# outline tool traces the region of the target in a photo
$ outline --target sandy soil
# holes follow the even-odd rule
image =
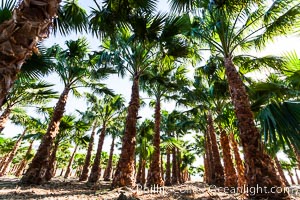
[[[202,183],[196,182],[188,182],[188,183],[170,187],[159,188],[155,187],[142,189],[141,186],[135,189],[125,188],[127,187],[110,190],[110,182],[101,182],[95,186],[90,186],[85,183],[78,182],[77,180],[66,180],[59,178],[55,178],[49,183],[38,186],[25,186],[18,183],[19,179],[5,177],[7,178],[0,178],[0,199],[11,200],[23,199],[36,200],[40,199],[55,200],[112,200],[116,199],[123,200],[167,200],[192,200],[190,199],[199,200],[224,200],[245,199],[243,195],[239,194],[229,194],[214,188],[211,188]],[[300,195],[293,194],[293,199],[300,199]]]

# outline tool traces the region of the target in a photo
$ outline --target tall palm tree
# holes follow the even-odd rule
[[[6,11],[12,11],[14,7],[14,12],[6,15],[2,20],[0,26],[2,42],[0,43],[1,49],[1,54],[2,58],[0,64],[1,73],[0,92],[0,107],[3,105],[5,98],[17,77],[17,75],[20,71],[22,65],[27,58],[36,50],[36,44],[40,41],[48,37],[53,18],[56,16],[60,1],[55,0],[47,2],[41,0],[37,1],[33,1],[29,3],[25,1],[20,2],[17,7],[16,1],[8,1],[4,4],[3,0],[0,6],[6,9]]]
[[[99,68],[95,72],[95,67],[97,60],[97,56],[92,56],[88,57],[88,42],[83,38],[73,41],[71,40],[66,42],[67,49],[63,49],[57,45],[55,45],[51,48],[49,53],[55,55],[57,62],[55,66],[55,70],[61,79],[64,85],[64,89],[59,98],[52,115],[47,131],[31,164],[25,175],[21,179],[22,182],[39,184],[45,181],[45,173],[40,173],[46,169],[49,165],[50,151],[55,138],[59,130],[59,125],[64,113],[69,93],[71,91],[77,96],[81,94],[77,90],[78,87],[87,87],[92,88],[97,91],[102,91],[103,87],[105,92],[109,92],[102,83],[97,83],[93,80],[99,80],[106,78],[111,71],[107,68]]]
[[[299,1],[286,1],[276,0],[270,5],[265,1],[235,1],[231,2],[219,1],[206,1],[201,4],[193,4],[191,0],[183,1],[172,0],[172,7],[178,10],[189,9],[195,5],[200,5],[203,12],[198,21],[198,28],[197,34],[201,40],[205,41],[213,52],[222,55],[223,59],[231,97],[238,123],[241,141],[244,149],[246,169],[250,169],[246,173],[247,186],[254,187],[257,185],[267,187],[269,191],[273,186],[282,187],[282,183],[275,173],[274,164],[269,156],[265,153],[261,143],[259,133],[255,125],[253,113],[251,112],[249,99],[244,85],[233,61],[237,50],[249,48],[251,44],[261,48],[267,41],[273,37],[291,32],[298,21],[299,9]],[[260,194],[247,194],[250,196],[274,196],[271,198],[277,198],[277,196],[287,196],[285,192],[273,193],[267,193]],[[288,21],[292,23],[285,23]]]
[[[90,183],[95,183],[99,180],[101,173],[101,167],[100,165],[102,149],[106,132],[106,128],[110,126],[110,122],[111,122],[119,115],[120,115],[124,108],[124,98],[119,95],[117,95],[113,97],[109,95],[106,95],[102,100],[98,100],[96,96],[93,97],[95,104],[94,108],[97,114],[97,116],[102,124],[102,126],[100,130],[101,132],[99,136],[99,138],[96,155],[91,171],[88,181]]]
[[[118,56],[114,60],[120,74],[124,75],[127,70],[129,72],[133,81],[131,100],[128,109],[128,113],[124,138],[123,143],[121,159],[119,163],[114,177],[113,186],[121,186],[125,184],[130,186],[134,185],[133,176],[134,151],[136,131],[136,122],[139,105],[139,82],[144,73],[152,67],[154,67],[155,59],[153,60],[152,55],[161,52],[167,55],[180,57],[187,54],[186,42],[179,39],[180,31],[181,30],[186,27],[186,21],[182,18],[170,19],[165,21],[165,16],[160,14],[152,15],[143,13],[139,15],[135,16],[135,20],[132,20],[131,29],[132,30],[122,29],[118,38],[115,44],[110,46]],[[163,48],[159,48],[158,43],[164,44]],[[171,29],[172,26],[180,28]],[[130,170],[128,166],[132,167]]]

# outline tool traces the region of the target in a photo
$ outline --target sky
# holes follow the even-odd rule
[[[300,56],[300,51],[299,38],[293,37],[281,37],[276,39],[268,45],[267,49],[261,52],[255,52],[259,55],[284,55],[282,54],[295,50]],[[128,76],[123,79],[118,77],[117,74],[109,77],[105,82],[109,88],[113,89],[117,94],[121,94],[124,96],[128,103],[130,99],[131,91],[131,83]],[[84,100],[77,99],[70,95],[66,107],[66,113],[69,114],[74,112],[74,107],[79,110],[84,111],[86,107]],[[56,37],[52,35],[42,43],[46,46],[51,46],[56,43],[64,45],[65,41],[70,39],[74,40],[83,35],[72,34],[66,38],[59,35]],[[5,137],[10,137],[22,132],[23,128],[12,125],[9,123],[3,132]],[[60,93],[63,89],[62,84],[58,81],[57,77],[54,73],[45,79],[51,83],[55,83],[56,85],[54,89]],[[143,119],[150,118],[153,114],[154,110],[146,107],[140,109],[139,114]],[[92,49],[97,49],[98,46],[100,46],[100,41],[96,38],[94,38],[90,35],[83,34],[87,38],[90,43]],[[94,5],[92,0],[79,0],[79,4],[89,11],[89,7]],[[160,2],[158,5],[158,9],[164,11],[168,11],[168,5],[166,0],[160,0]],[[162,103],[162,108],[170,111],[175,108],[175,104],[171,102]],[[106,137],[104,145],[103,150],[108,152],[110,147],[111,139],[110,137]],[[141,93],[141,98],[148,98],[145,94]],[[52,103],[53,107],[57,101],[53,101]],[[257,74],[254,76],[264,76],[261,74]],[[98,139],[96,137],[96,142]]]

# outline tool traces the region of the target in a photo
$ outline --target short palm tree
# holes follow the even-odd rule
[[[75,146],[71,156],[65,173],[64,178],[68,178],[71,172],[73,161],[78,149],[86,146],[89,141],[89,137],[84,133],[90,129],[90,124],[88,124],[84,121],[80,119],[74,122],[74,130],[75,128],[73,135],[70,136],[70,139],[74,140]]]
[[[189,85],[189,81],[186,77],[186,71],[184,67],[175,68],[173,62],[170,67],[163,66],[164,64],[156,69],[149,70],[145,75],[141,77],[141,85],[143,90],[146,91],[149,96],[154,96],[155,106],[155,129],[154,127],[155,133],[153,140],[153,144],[155,148],[152,158],[150,168],[148,174],[147,181],[147,185],[164,185],[163,182],[161,172],[160,138],[161,111],[161,101],[166,100],[171,98],[170,96],[174,95],[179,92],[182,87]],[[170,69],[163,69],[168,68]]]
[[[111,122],[116,119],[117,116],[121,114],[124,108],[125,107],[124,102],[125,101],[123,97],[119,95],[117,95],[113,97],[109,95],[105,95],[103,99],[99,100],[96,96],[91,97],[94,99],[94,111],[96,112],[101,124],[103,124],[101,126],[99,138],[96,155],[91,171],[88,181],[90,183],[94,183],[98,181],[100,177],[101,173],[101,167],[100,165],[102,149],[104,141],[106,134],[106,128],[109,127]]]

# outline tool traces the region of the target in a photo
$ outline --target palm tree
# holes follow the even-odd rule
[[[189,82],[185,75],[187,71],[181,66],[176,69],[171,62],[171,66],[167,66],[168,64],[161,62],[157,68],[158,69],[153,69],[141,77],[142,89],[146,91],[149,96],[154,96],[155,98],[155,133],[153,140],[153,144],[155,148],[152,158],[150,168],[148,173],[147,182],[148,185],[164,185],[161,175],[160,145],[160,135],[161,113],[161,101],[170,98],[169,96],[174,95],[184,86],[188,86]],[[170,58],[167,59],[170,60]]]
[[[154,122],[148,119],[145,119],[142,123],[138,125],[137,130],[137,143],[136,152],[139,158],[138,165],[138,167],[136,175],[136,183],[141,185],[144,186],[146,182],[146,173],[147,161],[151,158],[149,157],[153,154],[154,148],[154,146],[149,142],[154,139],[153,138],[154,132]]]
[[[100,132],[96,155],[91,171],[88,181],[90,183],[95,183],[99,180],[101,173],[100,163],[101,159],[101,154],[105,136],[106,134],[106,128],[110,126],[110,122],[114,120],[114,117],[117,117],[122,111],[124,107],[124,98],[123,98],[119,95],[117,95],[113,97],[109,95],[107,95],[102,99],[104,100],[97,100],[96,96],[93,97],[95,104],[94,108],[97,114],[97,116],[102,124],[102,128],[100,129],[101,133]]]
[[[1,173],[3,175],[5,175],[9,170],[11,163],[17,152],[26,133],[27,134],[29,132],[33,133],[36,132],[37,128],[41,125],[41,121],[32,117],[28,116],[23,110],[22,114],[18,113],[18,114],[13,116],[12,119],[13,123],[20,125],[21,125],[24,127],[25,127],[23,131],[20,135],[15,143],[13,148],[9,154],[9,155],[2,168]]]
[[[111,135],[112,139],[111,145],[108,162],[107,161],[107,166],[104,172],[103,177],[104,181],[110,181],[112,173],[113,163],[114,150],[115,146],[115,141],[116,139],[121,137],[123,132],[123,128],[122,127],[125,117],[122,116],[115,119],[113,124],[108,128],[107,128],[106,132]]]
[[[46,103],[52,99],[57,97],[56,92],[55,92],[49,88],[53,86],[53,84],[50,84],[43,81],[39,81],[34,79],[29,80],[30,79],[20,79],[16,81],[10,92],[6,97],[5,108],[0,117],[0,133],[4,128],[6,123],[14,107],[19,106],[17,107],[23,106]]]
[[[46,181],[48,181],[54,177],[55,175],[57,163],[57,153],[63,144],[66,146],[71,146],[70,141],[70,136],[75,123],[75,118],[77,118],[73,115],[64,115],[61,120],[59,126],[59,131],[52,145],[51,153],[50,155],[49,162],[45,176]]]
[[[193,4],[190,0],[182,2],[182,1],[173,0],[172,8],[179,10],[189,9],[195,5],[200,5],[203,12],[200,18],[196,19],[199,28],[196,34],[207,43],[212,51],[221,54],[224,60],[225,71],[229,86],[230,93],[236,116],[238,121],[239,133],[244,150],[246,168],[250,170],[246,174],[247,185],[254,188],[257,184],[269,188],[276,186],[282,188],[282,183],[275,173],[274,164],[269,156],[265,153],[260,141],[259,133],[254,123],[254,117],[251,111],[248,96],[244,85],[234,64],[233,60],[235,56],[234,53],[239,49],[244,49],[253,45],[260,47],[273,37],[291,32],[294,26],[298,22],[299,8],[299,1],[287,1],[275,0],[271,5],[264,1],[235,1],[230,3],[223,1],[207,1],[200,4]],[[285,192],[279,193],[266,193],[260,194],[247,194],[250,196],[287,196]],[[285,23],[289,21],[292,23]]]
[[[165,16],[158,14],[154,16],[146,13],[138,14],[137,15],[130,25],[132,31],[125,29],[120,30],[120,33],[114,45],[111,44],[110,49],[114,49],[115,54],[118,55],[114,60],[120,74],[124,75],[127,70],[129,72],[133,81],[132,90],[132,94],[128,109],[128,113],[123,143],[120,160],[114,177],[113,186],[121,186],[125,184],[132,186],[134,185],[133,177],[134,163],[134,155],[135,143],[137,115],[139,107],[139,84],[140,78],[144,75],[146,71],[153,67],[156,60],[152,60],[152,55],[161,52],[172,57],[183,57],[188,53],[186,49],[187,42],[178,38],[182,29],[186,28],[185,20],[181,18],[170,19],[165,22]],[[158,43],[162,44],[163,48],[159,48]],[[180,27],[172,29],[169,27]]]
[[[81,95],[77,90],[78,87],[89,87],[94,89],[99,92],[110,92],[102,84],[93,82],[93,80],[99,80],[106,78],[111,71],[109,68],[98,68],[96,72],[93,68],[98,61],[97,56],[87,56],[88,50],[88,42],[82,38],[75,41],[66,41],[67,49],[64,50],[57,45],[54,45],[50,50],[50,54],[54,54],[57,61],[55,69],[64,84],[64,89],[60,96],[56,105],[46,133],[36,154],[28,170],[21,180],[22,182],[39,184],[45,181],[44,173],[39,173],[49,166],[50,151],[53,142],[59,129],[59,124],[64,112],[69,92],[72,91],[76,95]],[[94,73],[90,72],[94,70]]]
[[[1,17],[0,26],[2,42],[0,43],[1,49],[1,56],[0,68],[2,77],[0,84],[0,109],[5,102],[5,98],[17,77],[25,60],[33,54],[38,54],[37,43],[48,37],[54,21],[55,27],[59,26],[62,33],[69,33],[70,30],[81,31],[85,25],[86,19],[87,19],[85,11],[80,8],[77,1],[67,0],[62,8],[58,10],[60,1],[54,0],[46,2],[42,0],[31,1],[29,2],[25,0],[17,4],[17,1],[1,1],[0,7],[4,9],[0,12]]]
[[[89,139],[89,142],[87,151],[83,167],[81,173],[80,178],[79,176],[79,181],[85,181],[88,179],[88,175],[91,158],[94,144],[94,138],[96,133],[96,129],[97,129],[99,125],[98,126],[99,121],[97,117],[96,116],[96,112],[93,111],[93,109],[92,107],[90,111],[89,109],[84,113],[84,117],[83,118],[88,121],[91,121],[92,125],[91,135]],[[91,100],[91,103],[94,103],[92,99],[88,98],[89,99]]]
[[[90,127],[90,125],[85,123],[83,120],[77,120],[76,122],[75,120],[74,127],[75,131],[74,135],[71,136],[71,139],[73,139],[75,144],[75,146],[71,156],[65,173],[64,178],[68,178],[70,174],[72,165],[76,154],[79,147],[86,146],[86,145],[88,141],[88,136],[84,135],[84,134]]]
[[[49,31],[53,18],[56,16],[59,5],[59,1],[54,1],[45,2],[40,0],[32,2],[22,1],[16,8],[16,1],[8,1],[4,4],[3,0],[0,6],[6,10],[7,15],[2,14],[3,17],[0,26],[2,42],[0,43],[1,49],[1,55],[2,57],[0,66],[2,78],[0,84],[0,107],[3,105],[5,98],[17,77],[17,75],[20,71],[21,67],[27,57],[28,58],[36,48],[36,44],[43,39],[48,37]],[[13,8],[15,8],[13,14],[12,13]],[[32,24],[36,24],[33,27]]]

